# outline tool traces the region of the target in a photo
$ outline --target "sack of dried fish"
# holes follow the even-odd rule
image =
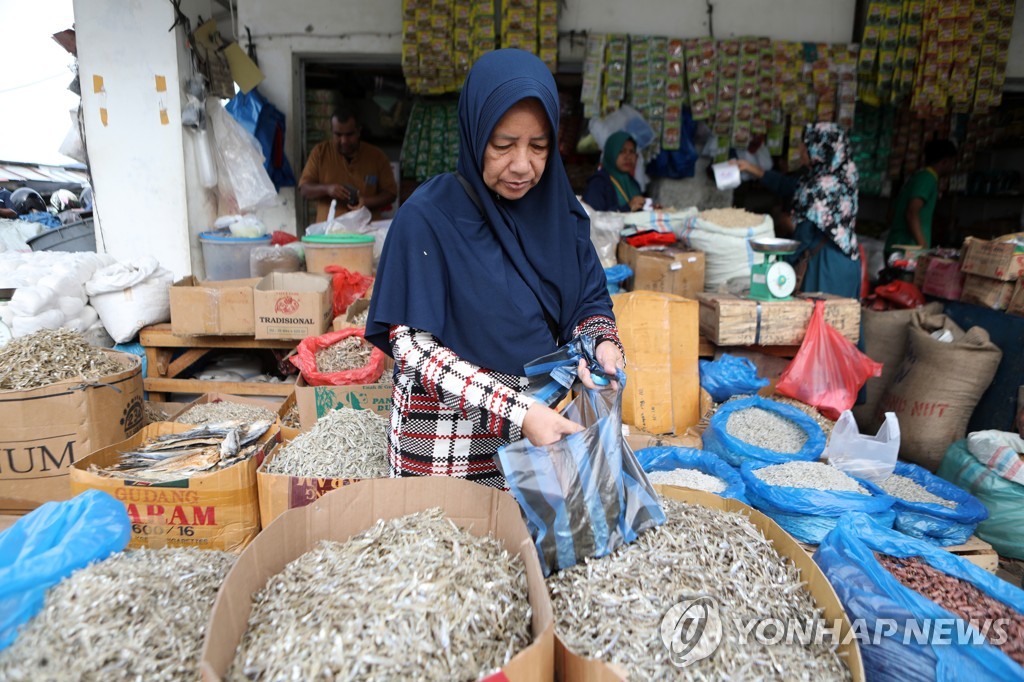
[[[546,575],[574,565],[587,557],[606,555],[620,545],[634,541],[638,535],[664,521],[657,495],[622,434],[621,412],[625,375],[620,370],[618,391],[585,389],[561,414],[585,427],[583,431],[543,447],[535,446],[525,439],[499,448],[496,460],[511,492],[522,508]]]
[[[805,543],[818,544],[835,526],[844,514],[855,512],[869,514],[878,524],[891,528],[895,514],[892,508],[894,499],[867,480],[855,478],[830,465],[818,462],[793,461],[782,464],[769,465],[745,463],[739,468],[750,504],[770,517],[798,540]]]
[[[652,447],[639,450],[634,454],[653,485],[672,485],[701,490],[747,503],[744,491],[744,485],[739,473],[711,452],[691,448],[677,447]]]
[[[303,380],[310,386],[335,386],[373,383],[380,379],[385,367],[385,353],[364,340],[364,329],[348,328],[301,340],[290,361],[300,370]]]
[[[721,406],[711,418],[708,426],[702,435],[704,449],[719,455],[727,464],[736,467],[747,461],[757,464],[773,464],[796,460],[817,461],[825,448],[825,436],[817,423],[800,410],[759,396],[752,397],[729,401]]]
[[[976,680],[1024,680],[1024,669],[994,644],[999,641],[1020,647],[1022,639],[1011,629],[1015,623],[994,619],[983,604],[974,603],[966,613],[959,613],[905,586],[881,564],[875,552],[895,557],[918,557],[931,568],[965,582],[1019,614],[1024,614],[1024,591],[960,557],[931,544],[879,526],[865,515],[851,514],[825,538],[814,554],[814,559],[829,580],[851,619],[865,621],[874,630],[863,633],[861,649],[867,679],[888,681],[969,679]],[[962,590],[946,586],[947,592],[963,595]]]
[[[240,557],[211,616],[202,666],[205,679],[245,680],[308,679],[476,679],[504,667],[514,679],[548,679],[553,666],[550,603],[541,583],[540,567],[514,500],[501,492],[457,479],[428,477],[363,481],[331,493],[309,506],[289,512],[270,525]]]
[[[208,617],[218,590],[235,557],[221,551],[191,549],[157,549],[120,553],[78,571],[48,591],[42,611],[20,631],[14,644],[0,654],[0,679],[15,682],[42,680],[122,680],[173,681],[197,679],[199,657]]]
[[[898,461],[894,473],[879,485],[883,491],[894,498],[895,529],[910,536],[928,541],[941,546],[951,546],[965,543],[973,535],[978,523],[987,519],[989,515],[987,508],[974,496],[917,465]]]
[[[48,503],[22,517],[11,527],[0,533],[0,605],[0,652],[13,642],[18,628],[35,615],[42,606],[45,591],[65,578],[73,572],[124,548],[128,542],[130,532],[128,519],[121,504],[111,496],[101,491],[88,491],[67,501]]]
[[[312,430],[298,435],[290,442],[283,444],[269,455],[257,473],[261,519],[264,526],[289,509],[307,505],[326,493],[355,481],[370,478],[388,477],[387,434],[389,421],[371,411],[339,408],[320,418]]]
[[[192,427],[164,421],[147,427],[127,441],[101,449],[74,463],[71,470],[71,491],[77,493],[89,489],[105,490],[122,502],[132,523],[131,548],[162,546],[193,547],[238,551],[251,541],[259,531],[256,470],[279,439],[279,430],[266,421],[238,427]]]
[[[215,394],[205,396],[194,403],[173,420],[179,423],[197,425],[206,425],[221,424],[227,422],[243,423],[262,422],[273,422],[279,418],[276,411],[254,401],[247,401],[243,398]]]
[[[557,637],[572,655],[572,668],[581,673],[578,679],[611,679],[599,663],[576,658],[596,659],[623,668],[631,680],[700,679],[850,680],[851,672],[843,662],[858,661],[855,642],[840,648],[845,660],[827,641],[791,639],[769,644],[743,631],[744,622],[774,619],[778,622],[805,625],[821,618],[831,627],[835,619],[842,620],[841,635],[851,627],[809,557],[775,525],[755,524],[745,513],[734,513],[748,508],[739,503],[692,491],[668,490],[663,501],[667,522],[603,558],[594,559],[549,577],[547,584],[552,597]],[[676,605],[703,595],[715,601],[722,642],[702,659],[680,668],[673,663],[664,631],[674,629],[665,622]],[[698,499],[699,504],[686,504],[671,498]]]

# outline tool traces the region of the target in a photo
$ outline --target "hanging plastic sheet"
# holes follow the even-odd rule
[[[758,376],[757,368],[749,358],[732,356],[724,353],[717,361],[699,360],[700,381],[701,387],[709,393],[714,401],[721,403],[736,395],[743,394],[755,394],[762,388],[769,384],[769,380]]]
[[[647,473],[672,471],[678,469],[693,469],[725,481],[726,489],[717,494],[721,497],[735,499],[746,504],[750,504],[745,495],[745,487],[739,472],[713,453],[699,449],[680,447],[652,447],[639,450],[635,454],[643,469]]]
[[[130,521],[123,504],[105,492],[89,490],[67,501],[47,503],[26,515],[0,534],[0,651],[15,641],[18,627],[27,622],[42,608],[46,591],[75,571],[125,548],[130,538]]]
[[[605,556],[619,546],[633,541],[644,531],[664,522],[665,517],[653,488],[622,435],[621,398],[626,376],[619,372],[619,390],[585,390],[562,414],[584,426],[583,430],[547,446],[537,447],[524,440],[500,448],[496,460],[513,495],[519,503],[536,546],[545,575],[573,566],[588,557]]]
[[[225,108],[260,143],[265,160],[264,167],[276,189],[295,186],[296,179],[284,151],[285,128],[285,116],[255,88],[247,93],[238,92]]]

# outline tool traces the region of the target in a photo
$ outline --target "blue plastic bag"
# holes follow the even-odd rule
[[[717,494],[721,497],[735,499],[749,505],[744,493],[745,486],[738,472],[713,453],[692,448],[664,446],[645,448],[637,451],[635,455],[645,473],[672,471],[678,469],[694,469],[722,480],[728,485],[725,490]]]
[[[631,268],[626,265],[620,264],[610,267],[604,269],[607,283],[607,287],[610,294],[616,294],[622,292],[621,284],[634,275]]]
[[[762,388],[770,384],[768,379],[758,377],[756,365],[748,358],[732,356],[724,353],[719,359],[714,361],[699,359],[700,382],[701,387],[709,393],[714,401],[721,403],[739,394],[755,394]]]
[[[988,510],[979,500],[969,493],[931,473],[918,465],[898,461],[893,473],[912,480],[937,496],[957,503],[956,507],[951,509],[938,504],[909,502],[895,497],[893,508],[896,513],[894,526],[896,530],[916,538],[927,540],[941,546],[951,546],[965,543],[973,534],[979,522],[988,518]]]
[[[634,541],[641,532],[665,522],[665,517],[653,488],[622,435],[621,404],[625,375],[619,371],[620,390],[584,390],[562,414],[584,426],[584,430],[570,435],[555,443],[541,447],[534,446],[525,439],[500,448],[495,459],[506,480],[510,492],[518,501],[537,549],[545,576],[576,564],[588,557],[605,556],[619,546]]]
[[[895,515],[892,507],[895,500],[868,480],[851,477],[872,494],[866,495],[857,492],[833,491],[770,485],[754,475],[755,471],[769,465],[746,463],[741,466],[740,474],[745,486],[745,493],[752,506],[769,516],[798,541],[810,544],[819,544],[836,525],[840,517],[847,513],[858,512],[870,515],[878,524],[887,528],[892,526]]]
[[[815,421],[797,408],[753,395],[752,397],[729,402],[721,406],[712,417],[707,428],[702,435],[704,449],[719,455],[726,463],[736,468],[746,461],[768,464],[776,464],[794,460],[815,461],[819,459],[824,449],[826,441],[823,431]],[[807,439],[801,450],[796,453],[782,453],[762,448],[740,440],[730,435],[726,428],[731,413],[751,407],[756,407],[773,412],[793,422],[807,435]]]
[[[130,520],[123,504],[105,492],[89,490],[67,501],[47,503],[26,515],[0,534],[0,652],[15,641],[18,627],[30,620],[43,606],[46,590],[79,569],[125,548],[130,538]]]
[[[551,353],[531,361],[524,366],[525,374],[529,381],[529,387],[525,393],[550,407],[555,407],[568,393],[576,382],[579,362],[583,358],[595,373],[594,382],[602,381],[603,373],[595,356],[595,341],[588,335],[583,334],[574,338],[568,343]]]
[[[919,638],[905,626],[910,621],[917,621],[918,628],[935,619],[950,619],[952,614],[915,591],[903,586],[875,557],[874,551],[900,558],[917,556],[936,569],[971,583],[990,596],[1020,612],[1024,612],[1024,592],[966,560],[928,543],[879,526],[863,514],[850,514],[821,543],[813,557],[831,583],[852,622],[862,621],[864,634],[860,644],[866,679],[875,681],[936,680],[948,681],[961,680],[1024,680],[1024,670],[1004,653],[988,643],[967,644],[958,642],[957,630],[965,623],[958,618],[951,643],[930,643],[928,637]]]
[[[276,190],[286,187],[295,186],[296,180],[289,162],[284,153],[285,123],[285,116],[255,88],[248,93],[238,92],[225,108],[259,143],[265,160],[264,166]]]

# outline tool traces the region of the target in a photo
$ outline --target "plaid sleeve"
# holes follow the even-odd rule
[[[511,425],[520,428],[530,405],[535,401],[501,382],[492,372],[461,359],[450,349],[444,346],[430,333],[412,329],[404,325],[395,325],[390,328],[390,341],[399,372],[421,385],[431,397],[460,414],[467,420],[477,422],[487,431],[508,438]]]
[[[618,347],[623,356],[623,360],[625,363],[625,353],[618,335],[617,327],[613,319],[602,315],[594,315],[583,320],[574,328],[573,337],[578,336],[582,334],[586,334],[594,339],[595,347],[604,341],[611,341]]]

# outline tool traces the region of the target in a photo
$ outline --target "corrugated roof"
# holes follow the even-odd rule
[[[84,169],[32,164],[19,164],[8,162],[0,162],[0,182],[46,182],[84,184],[88,182],[88,178]]]

